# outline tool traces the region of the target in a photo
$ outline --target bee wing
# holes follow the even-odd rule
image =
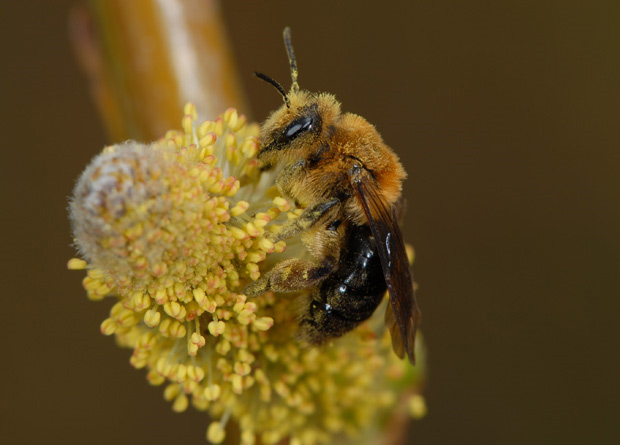
[[[391,337],[393,350],[398,357],[402,359],[405,353],[405,349],[398,325],[392,309],[392,305],[388,304],[386,308],[385,315],[385,324],[388,328]]]
[[[396,354],[402,357],[405,350],[411,363],[415,363],[414,347],[416,330],[420,315],[415,299],[412,278],[404,244],[394,208],[388,208],[377,191],[377,187],[369,174],[354,174],[352,178],[352,185],[366,215],[376,243],[377,252],[379,256],[390,297],[392,315],[386,313],[386,321],[392,336],[392,343]]]

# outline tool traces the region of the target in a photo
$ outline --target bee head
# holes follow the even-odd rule
[[[306,157],[301,155],[300,151],[311,154],[311,148],[321,136],[326,123],[332,124],[340,115],[340,105],[331,94],[314,94],[301,90],[297,81],[298,73],[296,61],[291,42],[290,28],[286,27],[284,31],[284,40],[289,62],[291,77],[292,81],[290,90],[287,94],[281,84],[265,74],[255,72],[254,75],[273,86],[282,96],[284,100],[284,105],[274,111],[262,125],[260,137],[260,146],[258,158],[262,163],[264,168],[269,168],[283,160]]]

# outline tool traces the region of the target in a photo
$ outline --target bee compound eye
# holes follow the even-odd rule
[[[283,134],[283,138],[286,142],[294,139],[304,132],[309,130],[312,128],[313,120],[313,116],[306,116],[292,122],[286,129]]]

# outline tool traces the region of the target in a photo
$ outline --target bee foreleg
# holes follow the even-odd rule
[[[302,159],[286,166],[279,172],[276,178],[276,185],[282,194],[289,196],[293,194],[291,189],[297,184],[302,183],[301,179],[306,173],[305,166],[306,168],[306,161]]]
[[[271,236],[272,241],[276,242],[290,238],[304,232],[311,230],[317,223],[341,202],[335,197],[334,199],[314,205],[305,209],[299,217],[284,224],[273,234]]]

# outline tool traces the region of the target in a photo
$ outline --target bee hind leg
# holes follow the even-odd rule
[[[243,291],[247,296],[252,297],[270,291],[285,293],[298,291],[315,286],[328,276],[335,268],[337,263],[335,258],[331,257],[325,257],[319,265],[305,260],[294,258],[287,259],[278,263],[268,272],[255,281],[249,284]]]
[[[299,291],[316,286],[334,271],[338,266],[340,255],[340,245],[344,230],[332,221],[328,221],[327,228],[315,224],[312,229],[302,233],[301,238],[309,253],[309,258],[289,258],[274,265],[272,269],[247,286],[243,293],[249,296],[254,296],[270,291],[286,293]]]

